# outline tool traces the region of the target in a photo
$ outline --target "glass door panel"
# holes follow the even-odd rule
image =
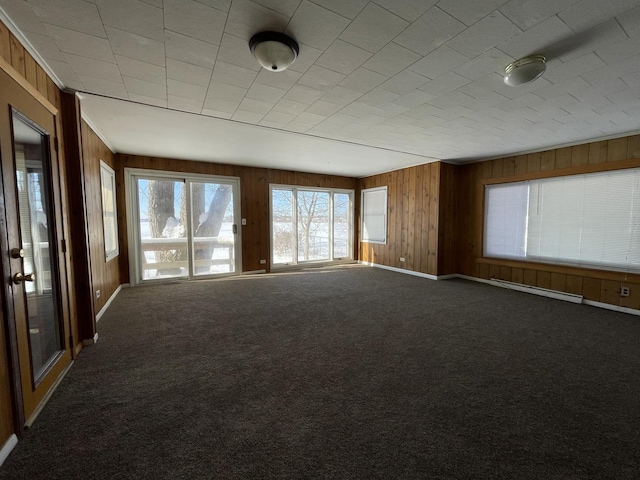
[[[187,229],[185,225],[187,215],[185,182],[181,180],[148,177],[150,178],[138,178],[136,183],[138,202],[139,237],[138,242],[141,279],[145,280],[187,277],[189,273],[188,256]]]
[[[273,189],[271,194],[272,206],[272,260],[274,264],[286,264],[295,262],[296,234],[295,236],[294,217],[293,194],[292,190],[277,189]]]
[[[338,259],[351,258],[351,223],[350,214],[351,210],[350,201],[350,195],[346,193],[333,193],[333,258]]]
[[[331,231],[330,226],[331,222],[330,197],[329,192],[310,191],[298,190],[296,199],[298,227],[298,262],[309,261],[330,260],[330,239]]]
[[[233,184],[191,181],[191,237],[193,257],[193,272],[195,276],[209,275],[235,272],[235,237],[237,228],[234,216],[234,205]]]
[[[54,224],[50,188],[51,182],[48,164],[48,137],[33,126],[29,120],[14,112],[12,118],[13,122],[14,148],[19,223],[22,242],[22,272],[13,277],[16,283],[23,283],[26,300],[26,308],[32,375],[36,384],[65,346],[62,334],[61,318],[57,298],[56,276],[51,256],[55,249]]]

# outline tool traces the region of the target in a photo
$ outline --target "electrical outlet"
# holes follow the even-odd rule
[[[101,291],[98,289],[95,294],[96,296],[96,300],[98,297],[99,299],[101,295]]]
[[[405,262],[405,257],[400,257],[400,262]]]
[[[266,260],[262,259],[261,261],[260,259],[260,264],[266,264],[267,263]]]
[[[630,294],[630,288],[628,287],[621,287],[620,296],[623,297],[628,297]]]
[[[246,226],[247,224],[247,220],[246,218],[242,218],[241,221],[241,225]]]

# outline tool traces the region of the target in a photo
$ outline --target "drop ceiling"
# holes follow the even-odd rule
[[[313,0],[0,0],[8,24],[26,38],[63,87],[82,92],[84,114],[115,151],[361,176],[439,159],[465,162],[640,132],[640,0]],[[249,51],[248,40],[254,33],[265,30],[284,31],[300,43],[300,57],[286,72],[274,73],[262,69]],[[512,89],[501,82],[505,65],[533,52],[548,56],[546,75],[529,85]]]

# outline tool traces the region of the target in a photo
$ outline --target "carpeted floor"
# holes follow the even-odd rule
[[[432,281],[359,265],[301,272],[124,289],[99,323],[100,342],[84,350],[35,424],[23,438],[0,470],[1,479],[250,479],[254,478],[399,479],[636,479],[640,477],[640,317],[562,302],[461,280]]]

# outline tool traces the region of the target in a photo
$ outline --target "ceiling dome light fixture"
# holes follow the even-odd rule
[[[250,40],[249,44],[251,52],[262,66],[267,70],[277,72],[287,69],[296,59],[299,53],[299,47],[296,41],[290,37],[282,33],[268,31],[255,34]]]
[[[514,87],[521,86],[532,82],[541,76],[542,76],[546,69],[546,57],[542,55],[538,54],[522,58],[509,64],[505,69],[504,83],[509,86]]]

